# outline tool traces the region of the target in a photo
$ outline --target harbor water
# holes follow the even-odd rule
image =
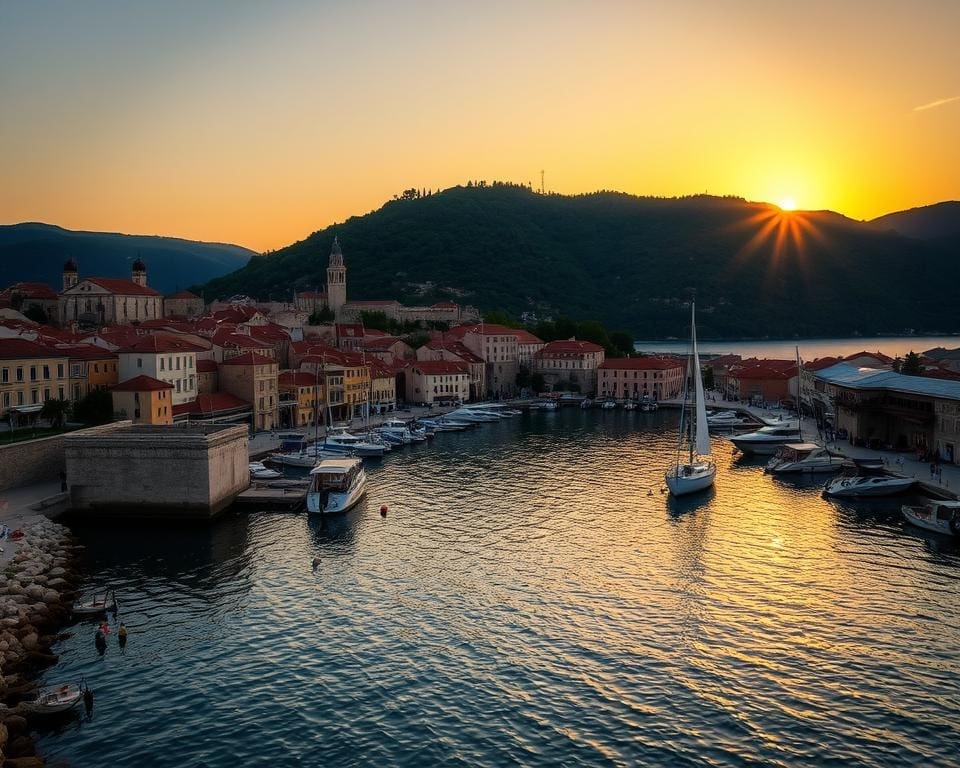
[[[570,411],[531,413],[405,449],[369,465],[369,496],[354,512],[324,520],[288,513],[230,514],[209,525],[133,526],[71,524],[83,545],[87,590],[115,587],[130,640],[121,651],[114,631],[102,658],[94,647],[95,623],[77,623],[56,649],[62,660],[45,674],[48,681],[85,679],[96,693],[93,716],[54,723],[40,732],[37,746],[52,764],[184,766],[522,765],[737,766],[956,766],[960,731],[960,550],[952,540],[904,526],[898,511],[903,498],[840,504],[820,497],[820,481],[782,481],[763,474],[761,461],[738,458],[727,441],[713,440],[719,468],[715,489],[677,502],[662,492],[664,467],[675,457],[677,412]]]

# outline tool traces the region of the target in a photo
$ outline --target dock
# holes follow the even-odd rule
[[[248,489],[240,493],[236,498],[234,504],[245,507],[252,507],[258,510],[277,510],[298,511],[305,506],[309,480],[289,479],[267,481],[253,481]]]

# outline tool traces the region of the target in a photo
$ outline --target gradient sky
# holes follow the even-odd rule
[[[805,2],[642,2],[460,2],[324,2],[0,0],[0,223],[40,220],[76,229],[109,230],[235,242],[259,250],[283,246],[335,221],[372,210],[406,187],[443,188],[474,179],[534,182],[545,168],[547,189],[566,194],[612,188],[638,194],[679,195],[705,191],[779,203],[792,198],[800,208],[829,208],[859,219],[960,196],[960,0]]]

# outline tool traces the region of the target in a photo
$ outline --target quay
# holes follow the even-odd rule
[[[252,481],[250,488],[239,493],[234,502],[238,507],[250,507],[257,511],[275,510],[290,511],[299,511],[306,505],[306,497],[310,482],[306,479],[277,479],[270,481]]]

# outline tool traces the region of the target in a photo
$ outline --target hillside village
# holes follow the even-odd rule
[[[407,307],[394,300],[347,300],[347,269],[339,242],[333,240],[325,290],[294,293],[290,302],[259,302],[243,297],[209,303],[186,290],[164,297],[148,285],[146,264],[136,259],[130,279],[81,276],[75,260],[65,262],[61,291],[36,283],[18,283],[0,292],[0,417],[16,427],[68,409],[44,407],[50,401],[73,403],[74,417],[91,410],[82,406],[99,397],[101,419],[118,418],[158,425],[182,422],[245,423],[254,431],[319,426],[388,413],[405,404],[436,405],[566,391],[610,400],[663,400],[677,397],[683,392],[686,358],[668,355],[608,358],[600,345],[575,338],[545,342],[526,330],[484,322],[477,310],[446,301],[427,307]],[[730,354],[705,363],[711,385],[726,399],[762,403],[787,402],[797,394],[797,367],[795,361],[746,359]],[[424,329],[417,347],[398,335],[363,326],[362,317],[368,312]],[[816,361],[805,367],[804,375],[840,363],[889,371],[895,361],[878,354],[864,352],[847,358]],[[922,360],[927,378],[960,379],[957,359]],[[813,382],[803,382],[804,401],[811,409],[816,400]],[[831,409],[823,400],[820,416]],[[330,320],[313,324],[319,316]]]

